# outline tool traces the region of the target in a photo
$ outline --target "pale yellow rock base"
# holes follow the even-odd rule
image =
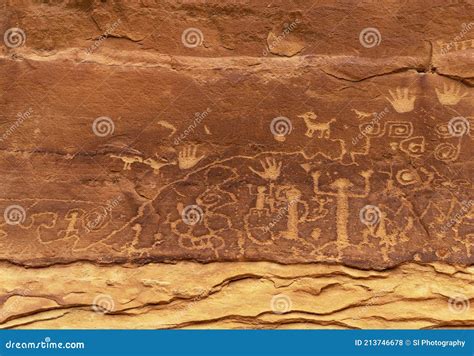
[[[3,328],[200,328],[403,328],[474,327],[474,312],[472,306],[474,295],[474,267],[466,268],[435,264],[429,265],[406,264],[387,271],[365,271],[338,266],[317,264],[297,265],[281,265],[263,262],[247,263],[219,263],[203,264],[185,262],[176,264],[151,264],[143,266],[101,266],[85,263],[29,269],[2,263],[0,278],[2,302],[0,317]]]

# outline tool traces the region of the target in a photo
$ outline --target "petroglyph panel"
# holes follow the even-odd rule
[[[284,263],[335,263],[366,269],[382,269],[406,262],[438,262],[471,266],[474,261],[473,128],[472,32],[455,39],[457,29],[430,22],[433,14],[420,4],[389,7],[401,17],[418,12],[426,32],[403,32],[411,26],[383,26],[380,44],[363,43],[352,21],[319,6],[294,9],[289,3],[272,11],[287,31],[278,38],[278,26],[260,22],[254,28],[247,12],[242,23],[256,33],[247,40],[234,33],[219,34],[204,21],[200,29],[204,37],[196,43],[187,43],[176,26],[165,27],[158,39],[147,25],[174,12],[174,2],[151,6],[140,22],[125,19],[111,30],[114,35],[97,44],[80,39],[90,32],[83,9],[70,9],[72,20],[67,44],[52,29],[48,36],[33,26],[29,12],[19,16],[28,36],[23,46],[4,46],[1,59],[1,124],[0,259],[21,265],[40,266],[78,261],[101,263],[260,261]],[[121,16],[106,5],[92,5],[93,17],[99,27]],[[341,32],[330,41],[318,28],[330,29],[329,20],[316,23],[327,11],[339,21]],[[55,5],[34,6],[45,17],[60,11]],[[352,14],[379,11],[369,2],[353,9]],[[202,10],[234,11],[211,1]],[[262,20],[269,11],[265,6],[256,4],[254,10]],[[445,11],[451,16],[469,12],[454,5]],[[221,23],[229,30],[237,20],[232,16]],[[124,14],[133,9],[133,5],[125,5]]]

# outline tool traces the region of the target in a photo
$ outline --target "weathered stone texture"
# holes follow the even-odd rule
[[[92,281],[117,271],[174,271],[176,279],[190,271],[205,275],[219,268],[219,279],[202,286],[208,295],[189,316],[173,315],[173,303],[161,303],[182,297],[175,291],[166,291],[166,297],[147,292],[129,306],[127,301],[149,287],[126,275],[116,283],[131,290],[117,301],[119,313],[96,322],[108,327],[196,327],[428,327],[472,325],[472,316],[452,317],[436,308],[447,298],[462,294],[465,306],[473,296],[474,230],[473,164],[474,4],[470,1],[252,1],[210,1],[8,1],[0,7],[0,27],[5,35],[0,54],[0,213],[0,255],[5,271],[18,271],[18,286],[12,278],[2,287],[6,306],[16,301],[15,290],[32,289],[24,312],[9,312],[4,326],[60,327],[65,326],[90,327],[92,322],[86,308],[95,294],[115,295],[112,286],[101,284],[76,300],[73,292],[87,286],[34,284],[34,275],[56,277],[63,267],[72,273],[87,271]],[[225,298],[213,291],[230,279],[245,279],[233,269],[260,276],[266,267],[277,269],[287,285],[302,283],[312,291],[309,295],[295,287],[287,291],[301,308],[289,317],[264,314],[269,298],[281,289],[258,284],[259,277],[250,277]],[[348,305],[316,310],[308,307],[313,297],[333,299],[327,288],[352,295]],[[371,291],[385,293],[372,276],[393,281],[393,288],[366,317],[353,316],[373,296]],[[255,290],[263,307],[249,308],[235,304],[249,289]],[[342,270],[350,271],[350,283],[363,275],[365,289],[343,287]],[[422,293],[416,289],[428,268],[437,286]],[[318,282],[301,263],[323,271],[324,283]],[[406,314],[429,301],[431,305],[411,319]],[[165,312],[167,320],[155,325],[150,319]],[[413,279],[406,287],[401,283],[406,268]],[[461,272],[442,274],[434,267]],[[185,288],[191,288],[191,280],[185,279]],[[78,315],[88,321],[76,323]]]

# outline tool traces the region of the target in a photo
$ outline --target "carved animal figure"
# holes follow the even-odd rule
[[[169,123],[169,122],[165,120],[161,120],[156,123],[161,126],[168,129],[172,131],[171,132],[168,136],[169,137],[175,134],[177,130],[175,126]]]
[[[351,109],[351,111],[352,111],[357,115],[358,119],[365,119],[372,118],[377,114],[376,112],[370,113],[365,112],[357,110],[358,109]]]
[[[142,157],[136,156],[122,156],[118,155],[110,154],[110,157],[115,158],[121,159],[124,163],[123,170],[131,170],[131,166],[133,163],[140,162],[140,163],[144,161],[143,160]]]
[[[314,132],[317,131],[319,132],[319,138],[329,138],[330,134],[330,124],[337,120],[334,118],[327,122],[313,122],[317,119],[317,115],[313,112],[307,112],[301,115],[297,116],[303,119],[307,127],[307,131],[306,131],[305,135],[309,137],[313,137]]]
[[[159,170],[163,167],[169,165],[176,165],[176,161],[168,162],[161,159],[160,160],[162,161],[158,161],[156,160],[151,158],[147,158],[147,159],[143,161],[143,163],[149,166],[153,169],[154,173],[155,174],[159,174]]]

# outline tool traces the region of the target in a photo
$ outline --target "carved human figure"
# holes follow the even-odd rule
[[[301,196],[301,192],[296,188],[292,187],[286,191],[286,197],[288,206],[287,223],[287,231],[281,234],[286,238],[293,239],[298,239],[298,224],[299,220],[298,211],[298,204],[300,200]]]
[[[257,189],[257,196],[255,209],[259,211],[261,211],[264,209],[265,203],[265,197],[266,187],[264,186],[258,186]]]
[[[358,174],[364,178],[364,189],[363,193],[350,192],[351,187],[353,187],[353,183],[345,178],[338,178],[329,186],[334,190],[327,192],[321,191],[319,187],[319,181],[321,174],[320,170],[312,173],[313,182],[315,195],[334,196],[336,200],[336,228],[338,245],[341,249],[349,245],[348,223],[349,219],[349,198],[366,198],[370,192],[370,178],[373,173],[372,169],[367,171],[363,171]]]

